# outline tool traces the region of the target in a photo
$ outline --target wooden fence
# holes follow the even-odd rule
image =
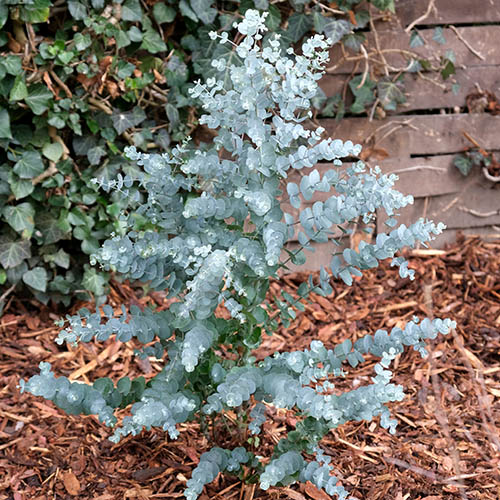
[[[367,33],[367,47],[376,46],[385,59],[388,67],[395,68],[403,67],[407,64],[399,49],[415,51],[423,58],[437,59],[451,49],[455,56],[456,73],[450,80],[460,84],[459,89],[452,93],[450,82],[434,81],[427,75],[405,74],[406,103],[384,118],[370,120],[366,117],[349,117],[337,122],[332,119],[319,120],[330,137],[351,140],[364,146],[365,161],[370,166],[379,165],[384,173],[395,172],[400,176],[396,188],[415,197],[415,204],[402,210],[399,222],[408,224],[423,216],[446,224],[448,228],[431,246],[438,248],[456,239],[457,229],[466,234],[478,234],[484,237],[500,237],[500,182],[492,182],[485,177],[480,168],[475,167],[467,177],[463,176],[452,163],[456,155],[472,145],[466,135],[477,141],[483,149],[489,152],[500,151],[500,116],[489,112],[469,113],[466,104],[466,98],[478,88],[500,96],[500,0],[477,0],[471,4],[470,0],[434,0],[437,12],[433,12],[415,25],[426,45],[413,49],[409,48],[410,35],[404,29],[426,13],[429,2],[422,0],[396,0],[396,14],[374,23],[371,31]],[[362,58],[344,61],[341,50],[337,48],[331,52],[330,71],[319,83],[328,97],[342,91],[346,83],[354,74],[362,74],[366,67]],[[328,264],[336,247],[331,244],[315,244],[316,251],[304,268],[315,269]],[[379,213],[374,233],[388,230],[384,227],[385,213]],[[443,27],[444,45],[433,40],[434,28]],[[356,245],[365,233],[357,232],[345,242]],[[330,164],[318,164],[319,173],[331,168]],[[304,206],[326,198],[321,193]]]

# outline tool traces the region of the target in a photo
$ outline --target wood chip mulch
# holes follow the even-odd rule
[[[357,499],[382,500],[500,499],[500,241],[462,240],[444,250],[417,250],[407,254],[417,278],[413,281],[399,279],[398,271],[387,264],[368,272],[350,288],[335,280],[333,294],[326,298],[315,296],[289,328],[280,328],[274,336],[267,337],[255,355],[259,358],[279,350],[304,349],[317,337],[329,348],[348,337],[354,340],[380,328],[388,329],[411,320],[413,316],[450,317],[457,321],[457,331],[431,341],[429,358],[423,359],[410,348],[393,362],[394,381],[404,386],[406,399],[389,407],[399,422],[395,436],[379,426],[379,421],[348,423],[329,433],[323,444],[344,487]],[[134,345],[112,343],[79,345],[76,349],[54,343],[58,330],[53,321],[66,312],[42,307],[35,310],[30,303],[13,299],[0,322],[0,500],[89,499],[93,500],[183,498],[183,488],[202,452],[210,447],[197,422],[180,426],[181,438],[170,442],[164,432],[157,430],[126,438],[116,446],[106,439],[111,433],[92,416],[67,416],[51,403],[27,394],[20,395],[16,387],[20,377],[27,378],[37,372],[39,361],[50,361],[56,373],[85,381],[108,375],[115,380],[124,375],[152,377],[161,367],[153,358],[143,363],[133,356]],[[310,484],[271,489],[266,492],[229,476],[221,476],[204,490],[200,499],[254,500],[261,499],[324,500],[330,498]],[[260,454],[269,456],[270,447],[298,422],[291,412],[268,410],[272,420],[264,425]],[[122,302],[141,304],[166,302],[159,293],[145,297],[126,284],[114,284],[109,303],[117,308]],[[214,429],[219,445],[242,444],[248,436],[239,435],[235,414],[228,413]],[[335,380],[339,392],[370,382],[376,359],[367,359],[366,363],[349,371],[347,378]],[[304,276],[297,272],[271,284],[273,292],[283,287],[292,294]]]

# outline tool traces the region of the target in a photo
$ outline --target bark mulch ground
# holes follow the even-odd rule
[[[334,281],[334,292],[328,299],[316,296],[290,327],[266,339],[257,353],[259,358],[279,350],[303,349],[316,337],[330,347],[346,338],[350,339],[402,324],[416,316],[452,317],[458,324],[455,333],[433,340],[428,359],[409,349],[394,362],[395,382],[404,385],[406,396],[403,401],[389,406],[399,422],[395,437],[379,427],[378,421],[349,423],[331,432],[324,441],[324,450],[331,455],[337,475],[354,498],[372,500],[421,500],[464,499],[499,500],[500,491],[500,242],[485,242],[474,238],[462,241],[444,251],[414,251],[407,256],[416,272],[416,281],[402,280],[389,264],[368,272],[350,288]],[[34,311],[32,304],[13,299],[0,321],[0,500],[73,499],[113,500],[130,499],[182,498],[184,485],[201,454],[210,447],[197,422],[181,425],[181,438],[172,442],[159,430],[124,439],[116,446],[106,439],[111,433],[92,416],[67,416],[50,402],[17,391],[18,380],[35,374],[39,361],[51,361],[56,373],[87,381],[104,375],[117,379],[124,374],[151,377],[161,366],[154,360],[139,362],[133,355],[134,346],[111,343],[82,345],[74,349],[53,343],[58,330],[52,322],[66,311],[43,308]],[[199,498],[244,500],[261,499],[323,500],[329,497],[308,484],[262,491],[235,478],[219,477]],[[291,412],[268,410],[273,420],[264,425],[260,453],[269,455],[270,447],[297,423]],[[114,284],[110,299],[112,305],[155,302],[166,306],[161,294],[145,297],[127,285]],[[369,382],[376,360],[369,359],[360,367],[348,370],[347,378],[335,381],[341,391]],[[247,439],[236,429],[236,415],[229,413],[217,425],[218,445],[236,444]],[[273,291],[283,286],[292,294],[304,276],[294,274],[272,283]]]

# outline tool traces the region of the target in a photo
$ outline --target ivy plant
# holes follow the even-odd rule
[[[235,43],[226,32],[210,32],[210,38],[235,52],[230,62],[222,57],[212,59],[214,75],[190,88],[191,97],[199,100],[205,112],[199,121],[218,132],[209,148],[196,148],[188,139],[165,154],[140,153],[134,146],[126,148],[127,157],[138,165],[140,174],[96,179],[96,185],[127,198],[137,183],[148,195],[136,212],[155,227],[136,231],[134,219],[123,214],[120,218],[124,233],[108,238],[93,258],[107,271],[114,271],[133,280],[146,281],[151,289],[166,290],[174,302],[165,310],[124,308],[118,317],[109,305],[93,313],[87,310],[66,318],[57,340],[61,344],[105,340],[114,335],[117,341],[127,342],[134,338],[145,346],[137,355],[152,356],[164,361],[164,368],[147,382],[142,378],[99,379],[90,385],[55,376],[47,362],[40,363],[40,373],[20,384],[21,390],[47,398],[69,413],[95,414],[105,424],[114,428],[111,441],[159,426],[173,439],[179,438],[178,424],[198,419],[207,430],[228,410],[238,413],[246,428],[246,439],[232,449],[213,441],[214,448],[202,455],[187,484],[185,497],[194,500],[221,471],[248,481],[257,476],[262,489],[306,480],[343,500],[349,495],[332,473],[330,459],[321,448],[321,439],[331,430],[346,422],[380,418],[380,425],[394,434],[397,421],[391,418],[387,404],[403,399],[403,388],[391,382],[390,362],[409,345],[425,357],[425,340],[447,333],[455,324],[449,319],[414,319],[403,327],[376,331],[353,342],[349,338],[330,349],[314,339],[307,350],[277,353],[258,362],[253,354],[265,335],[271,335],[280,322],[286,327],[312,292],[325,296],[332,294],[331,279],[341,279],[349,286],[355,276],[389,258],[402,277],[415,277],[406,260],[396,254],[401,248],[432,240],[445,226],[421,219],[408,227],[396,224],[395,213],[414,200],[393,189],[396,176],[382,174],[379,168],[368,169],[359,161],[341,172],[342,160],[359,156],[361,146],[323,136],[324,128],[304,128],[326,62],[331,41],[318,34],[304,42],[299,56],[290,48],[283,52],[278,34],[266,36],[266,15],[250,9],[236,26]],[[332,250],[330,266],[321,268],[318,281],[310,278],[299,287],[296,298],[284,291],[271,302],[266,299],[270,280],[287,262],[304,263],[303,249],[315,242],[330,242]],[[338,250],[340,242],[331,239],[332,229],[360,217],[369,223],[378,208],[385,208],[391,232],[378,234],[374,244],[362,242],[357,249]],[[273,407],[295,411],[298,425],[277,443],[271,456],[260,456],[255,439],[267,419],[273,417]],[[339,394],[334,391],[334,378],[345,375],[343,363],[356,368],[368,355],[378,358],[370,384]],[[286,191],[299,213],[297,218],[281,209],[279,197]],[[304,208],[301,203],[317,191],[331,193],[327,200]],[[301,249],[290,250],[287,243],[298,224]],[[332,169],[321,176],[313,166],[320,161],[332,162]],[[300,185],[287,181],[288,174],[297,169],[304,173]],[[130,414],[118,424],[115,409],[131,406]],[[227,320],[214,312],[220,304],[227,310]]]

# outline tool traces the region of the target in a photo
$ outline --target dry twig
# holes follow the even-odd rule
[[[464,38],[453,25],[450,25],[450,29],[454,32],[459,40],[477,57],[484,62],[485,58],[480,52],[479,52],[470,45],[468,41],[464,39]]]
[[[430,0],[427,9],[425,13],[413,21],[405,30],[406,33],[410,33],[412,29],[426,19],[430,15],[433,9],[436,13],[435,0]]]

